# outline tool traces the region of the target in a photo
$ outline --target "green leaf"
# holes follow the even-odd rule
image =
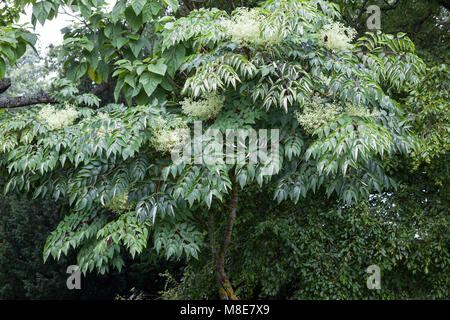
[[[175,13],[177,10],[179,5],[178,0],[163,0],[163,2],[166,6],[170,6],[174,11]]]
[[[174,77],[175,73],[181,65],[185,56],[185,48],[182,44],[175,47],[171,47],[170,49],[164,51],[162,55],[163,59],[164,58],[167,65],[167,70],[168,74],[172,77]]]
[[[9,61],[10,65],[13,65],[15,62],[15,54],[13,50],[8,46],[5,46],[1,48],[3,52],[2,53],[6,56]]]
[[[115,101],[119,101],[118,100],[120,93],[121,90],[124,84],[124,80],[122,79],[123,80],[119,80],[116,85],[114,92],[114,95]]]
[[[44,24],[52,8],[52,4],[49,2],[45,1],[41,1],[33,5],[33,15],[40,23],[42,25]]]
[[[145,45],[145,43],[144,39],[140,39],[136,42],[132,42],[130,45],[130,47],[132,51],[134,56],[137,58],[142,49]]]
[[[81,3],[79,3],[78,7],[79,7],[81,15],[87,20],[91,17],[92,13],[91,5],[85,5]]]
[[[149,71],[163,76],[163,74],[164,76],[167,69],[167,66],[161,62],[159,61],[154,65],[149,65],[148,68]]]
[[[160,3],[153,1],[151,2],[150,2],[149,6],[151,11],[154,16],[158,15],[158,13],[159,13],[161,9],[163,9],[161,5],[160,4]]]
[[[113,43],[116,48],[119,49],[124,46],[124,45],[128,43],[129,39],[123,37],[119,37],[113,40],[115,41]]]
[[[136,15],[134,11],[131,7],[129,7],[125,10],[125,14],[126,20],[129,26],[136,32],[138,31],[142,24],[142,16],[140,15]]]
[[[140,83],[142,84],[145,91],[148,97],[149,96],[150,97],[157,87],[162,81],[163,78],[161,76],[157,75],[148,72],[144,72],[140,78]]]
[[[71,80],[75,82],[79,79],[86,73],[88,68],[86,63],[81,63],[75,62],[74,61],[67,71],[66,75],[69,80]]]
[[[4,78],[6,70],[6,64],[4,60],[0,57],[0,78]]]
[[[119,0],[115,5],[112,10],[111,15],[112,20],[114,23],[118,21],[120,14],[122,14],[125,8],[126,4],[126,0]]]
[[[138,15],[142,12],[142,11],[146,3],[146,0],[132,0],[131,5],[133,9],[137,16]]]
[[[98,84],[99,84],[103,81],[102,80],[101,76],[90,67],[88,69],[88,75],[91,79],[92,80]]]

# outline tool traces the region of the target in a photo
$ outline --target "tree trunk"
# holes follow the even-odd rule
[[[232,177],[232,184],[230,210],[226,227],[223,240],[218,251],[216,247],[215,230],[214,213],[211,209],[209,213],[209,223],[208,225],[211,249],[214,261],[214,271],[220,299],[225,300],[236,300],[238,299],[234,293],[231,283],[226,274],[224,265],[225,255],[231,241],[232,231],[236,217],[236,214],[238,202],[238,191],[235,179]]]

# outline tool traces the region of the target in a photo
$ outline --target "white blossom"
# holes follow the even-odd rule
[[[129,203],[128,202],[128,192],[126,192],[115,196],[110,202],[106,203],[105,207],[118,214],[125,212],[123,211],[128,211],[133,209],[133,204]]]
[[[329,123],[334,121],[342,114],[354,117],[374,117],[378,115],[378,112],[370,110],[361,105],[345,104],[341,107],[333,103],[325,102],[317,95],[314,95],[304,106],[302,112],[298,111],[295,112],[296,119],[305,130],[307,132],[311,134],[317,129]]]
[[[153,135],[151,141],[154,148],[158,151],[166,152],[170,152],[174,149],[183,146],[190,133],[189,129],[186,123],[182,121],[179,122],[176,127],[172,128],[167,127],[166,123],[163,119],[154,131],[153,129]]]
[[[312,134],[315,130],[328,123],[336,119],[339,113],[341,108],[333,104],[329,103],[323,103],[319,96],[315,95],[311,99],[303,108],[303,112],[297,111],[295,113],[296,118],[299,123],[307,132]]]
[[[283,40],[283,37],[279,29],[275,26],[265,26],[264,21],[265,17],[262,13],[255,9],[248,10],[241,7],[234,16],[229,20],[225,20],[222,24],[227,30],[228,35],[230,36],[233,42],[243,44],[273,45]]]
[[[51,129],[60,129],[65,127],[71,125],[78,116],[78,112],[76,110],[72,105],[66,104],[65,108],[60,110],[56,110],[54,106],[48,105],[42,108],[39,112],[39,117],[47,122]]]
[[[352,47],[351,43],[355,37],[357,33],[353,28],[347,27],[341,23],[337,22],[325,25],[319,32],[319,44],[324,47],[330,50],[335,51],[341,51],[349,49]]]
[[[218,114],[222,108],[226,98],[214,92],[212,93],[207,93],[203,96],[206,98],[196,101],[192,101],[188,98],[181,102],[182,109],[185,114],[191,115],[199,118],[206,119],[214,118]]]

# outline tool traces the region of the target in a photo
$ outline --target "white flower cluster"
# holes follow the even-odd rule
[[[39,117],[47,122],[51,129],[60,129],[72,124],[78,116],[78,112],[76,110],[72,105],[66,104],[65,108],[60,110],[56,110],[54,106],[48,105],[42,108],[39,112]]]
[[[319,44],[324,47],[330,50],[335,51],[341,51],[346,50],[351,48],[351,43],[355,38],[357,33],[355,29],[345,26],[341,23],[335,22],[337,23],[326,24],[319,32]]]
[[[297,111],[295,113],[296,118],[299,123],[308,133],[312,134],[315,130],[328,123],[336,119],[340,111],[339,107],[333,104],[329,103],[323,103],[318,95],[314,95],[310,100],[303,108],[303,112]]]
[[[350,116],[359,117],[374,117],[379,114],[375,111],[371,111],[360,105],[346,104],[343,108],[332,103],[324,103],[319,96],[315,95],[310,100],[303,108],[303,112],[297,111],[295,113],[297,120],[306,131],[311,134],[317,129],[328,123],[335,121],[339,116],[340,114],[344,113]]]
[[[262,13],[255,9],[251,9],[239,8],[234,16],[230,20],[225,20],[222,24],[227,30],[228,35],[229,35],[234,43],[245,44],[273,45],[283,40],[283,37],[279,29],[275,27],[265,27],[263,23],[265,17]]]
[[[368,109],[360,105],[356,105],[348,104],[345,108],[345,113],[350,116],[357,117],[361,117],[365,118],[370,117],[375,117],[379,115],[379,112],[375,111],[371,111]]]
[[[151,141],[154,148],[158,151],[166,152],[170,152],[174,149],[183,146],[190,133],[189,129],[186,123],[181,120],[176,127],[172,128],[168,128],[165,120],[161,120],[159,126],[153,130],[153,135]]]
[[[100,119],[105,120],[109,118],[109,114],[107,113],[102,112],[98,112],[97,117]]]
[[[125,212],[123,211],[128,211],[133,209],[133,204],[129,203],[128,202],[128,192],[125,192],[125,193],[118,195],[115,196],[110,202],[106,203],[105,207],[118,214]]]
[[[199,101],[192,101],[188,98],[181,102],[182,109],[184,113],[193,116],[204,119],[208,119],[213,118],[218,114],[224,105],[225,97],[214,92],[212,93],[206,93],[204,96],[205,99],[197,100]]]

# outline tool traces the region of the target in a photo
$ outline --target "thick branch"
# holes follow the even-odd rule
[[[111,88],[110,84],[112,80],[111,76],[108,81],[109,82],[104,82],[99,85],[91,90],[90,93],[91,93],[97,96],[101,94],[105,91]]]
[[[54,104],[59,102],[52,97],[51,93],[37,93],[35,94],[25,95],[17,97],[0,97],[0,109],[5,108],[14,108],[33,105],[38,104]],[[103,83],[95,88],[89,92],[97,96],[109,88],[109,83]],[[1,87],[1,81],[0,83],[0,89]]]
[[[9,78],[3,78],[5,79],[0,79],[0,94],[6,91],[11,85],[11,79]]]
[[[36,93],[38,94],[26,95],[18,97],[0,97],[0,108],[14,108],[32,105],[39,104],[58,103],[49,93]]]
[[[360,19],[361,19],[363,13],[366,9],[367,4],[369,0],[365,0],[356,19],[355,18],[354,25],[356,27],[358,27],[360,23]]]
[[[415,25],[415,30],[416,34],[420,31],[422,27],[426,20],[427,20],[432,16],[433,12],[432,7],[431,9],[431,5],[429,8],[428,6],[428,10],[424,17],[418,21]]]
[[[195,10],[195,6],[194,3],[193,3],[189,0],[183,0],[184,5],[185,5],[188,10],[188,15],[191,11]]]

